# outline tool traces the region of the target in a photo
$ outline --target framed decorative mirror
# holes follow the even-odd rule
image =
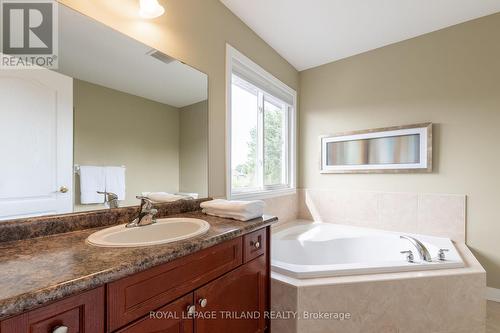
[[[432,172],[432,123],[422,123],[410,125],[366,130],[335,134],[321,137],[321,173],[402,173]]]

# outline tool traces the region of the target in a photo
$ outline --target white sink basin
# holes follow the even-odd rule
[[[210,226],[207,222],[199,219],[187,218],[165,218],[163,219],[158,219],[156,223],[151,225],[138,227],[127,228],[123,225],[116,226],[98,231],[92,234],[87,238],[87,242],[92,245],[103,247],[131,247],[148,246],[168,243],[188,239],[206,233]]]

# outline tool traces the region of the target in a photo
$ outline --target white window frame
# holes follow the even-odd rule
[[[296,150],[297,144],[297,95],[296,91],[285,84],[230,45],[226,43],[226,197],[229,199],[262,199],[295,193],[297,180],[297,154]],[[263,189],[233,192],[232,183],[232,144],[231,140],[232,136],[231,128],[232,120],[231,108],[232,84],[232,77],[235,60],[242,64],[268,83],[278,88],[292,96],[293,103],[289,106],[288,127],[288,144],[285,149],[287,158],[286,164],[288,169],[288,184],[275,186],[267,186]]]

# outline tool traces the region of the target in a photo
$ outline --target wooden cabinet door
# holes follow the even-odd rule
[[[100,287],[59,301],[6,320],[1,322],[0,327],[1,333],[46,333],[59,332],[56,330],[59,326],[63,332],[66,327],[68,333],[104,333],[104,288]]]
[[[193,333],[193,319],[189,318],[187,314],[187,308],[191,305],[193,305],[193,294],[191,293],[167,305],[144,318],[118,331],[117,333]]]
[[[195,320],[195,333],[253,333],[265,331],[267,321],[264,315],[267,305],[266,293],[269,289],[268,282],[268,271],[266,265],[266,256],[263,255],[204,286],[195,291],[195,298],[197,314]],[[206,300],[205,308],[201,306],[202,300]]]

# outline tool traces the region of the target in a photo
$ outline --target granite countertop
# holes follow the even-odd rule
[[[198,211],[168,216],[199,218],[208,222],[211,226],[206,234],[183,241],[147,247],[123,248],[105,248],[88,245],[84,240],[98,228],[71,232],[43,237],[0,243],[0,320],[7,317],[35,308],[49,302],[61,299],[84,290],[91,289],[126,276],[195,252],[271,224],[278,219],[274,217],[266,216],[246,222],[209,216]]]

